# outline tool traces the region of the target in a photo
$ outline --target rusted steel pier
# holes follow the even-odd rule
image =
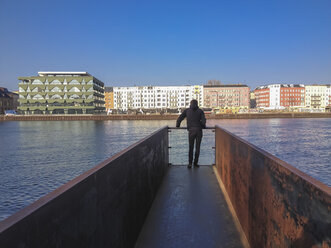
[[[0,222],[0,247],[130,247],[292,247],[331,247],[331,192],[330,188],[270,154],[217,126],[215,130],[215,165],[203,166],[189,170],[182,166],[169,165],[169,148],[168,127],[164,127],[55,190],[17,213]]]

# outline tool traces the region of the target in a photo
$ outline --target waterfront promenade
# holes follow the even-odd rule
[[[0,115],[0,121],[55,121],[86,120],[176,120],[179,116],[175,114],[152,114],[148,115],[142,114],[135,115],[123,114],[117,114],[115,115],[20,115],[8,116]],[[206,114],[206,119],[255,119],[278,118],[331,118],[331,113],[300,113],[295,112],[291,113],[253,113],[231,114]]]

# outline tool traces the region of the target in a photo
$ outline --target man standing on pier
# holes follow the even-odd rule
[[[186,116],[187,120],[187,126],[189,142],[189,161],[188,168],[192,168],[194,141],[196,144],[195,152],[194,165],[195,167],[199,167],[198,162],[200,150],[200,146],[203,134],[202,129],[206,127],[206,119],[203,110],[202,110],[198,107],[198,103],[197,100],[192,100],[190,103],[190,107],[184,110],[177,120],[176,127],[180,127],[180,123]]]

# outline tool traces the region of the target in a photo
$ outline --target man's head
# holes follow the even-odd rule
[[[198,107],[198,103],[197,100],[193,99],[194,100],[191,100],[190,104],[190,108],[195,109],[199,108]]]

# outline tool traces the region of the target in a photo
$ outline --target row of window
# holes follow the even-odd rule
[[[135,98],[114,98],[114,101],[132,101],[136,102],[147,101],[155,102],[160,101],[190,101],[190,98],[137,98],[139,99]],[[110,100],[112,100],[111,98]]]
[[[67,95],[64,95],[63,98],[60,95],[56,94],[50,97],[47,95],[46,94],[45,98],[39,94],[36,95],[31,98],[32,97],[28,95],[26,99],[41,100],[48,99],[93,99],[93,95],[88,95],[88,97],[87,97],[84,95],[81,96],[83,97],[77,96],[79,95],[74,94],[68,97]]]
[[[143,94],[141,93],[147,94],[164,93],[188,93],[191,91],[189,90],[165,90],[149,91],[130,90],[116,89],[118,90],[114,90],[114,94],[120,93],[121,94],[125,93],[130,94],[128,93],[135,94]]]
[[[304,101],[304,99],[302,98],[284,98],[280,100],[282,101],[280,102],[285,101],[295,100],[298,101]]]
[[[238,103],[217,103],[219,104],[215,103],[211,103],[211,104],[205,106],[207,107],[211,107],[226,106],[240,106],[240,104]]]
[[[306,94],[306,96],[327,96],[331,97],[331,95],[329,94],[317,94],[319,95],[313,94]]]
[[[158,95],[152,94],[148,95],[144,94],[143,95],[137,94],[129,94],[131,93],[125,94],[120,94],[114,93],[114,97],[120,97],[124,95],[125,96],[129,95],[131,97],[147,97],[145,98],[150,97],[167,97],[171,96],[182,97],[189,97],[189,94],[181,94],[179,95],[175,93],[167,94],[156,94]]]
[[[286,96],[300,96],[304,97],[304,94],[281,94],[281,97]]]
[[[281,92],[304,92],[304,89],[281,89]]]
[[[94,91],[92,87],[87,90],[87,91],[83,88],[84,89],[80,90],[76,87],[71,88],[69,91],[67,91],[67,89],[60,90],[62,89],[59,89],[61,88],[55,87],[51,90],[50,91],[46,89],[44,90],[37,87],[38,88],[35,88],[31,91],[30,91],[29,87],[26,92],[93,92]],[[19,90],[19,92],[25,92],[21,87]]]
[[[206,95],[205,98],[216,97],[227,97],[238,96],[242,96],[239,94],[209,94],[211,95]],[[248,95],[245,96],[248,97]]]
[[[246,89],[240,89],[242,90],[236,89],[205,89],[204,91],[205,93],[214,92],[237,92],[239,91],[244,92],[248,90]]]
[[[115,103],[115,108],[122,107],[127,107],[129,105],[129,106],[138,107],[144,106],[145,107],[154,107],[154,105],[154,104],[118,104],[117,106]],[[186,105],[182,103],[183,104],[170,104],[162,103],[158,103],[156,104],[155,105],[155,107],[160,107],[173,106],[177,106],[181,107],[182,105],[182,107],[186,106]]]
[[[237,98],[233,98],[235,99],[212,99],[204,101],[206,102],[218,102],[231,101],[231,102],[234,101],[238,101],[239,103],[239,99]]]
[[[26,80],[22,80],[21,83],[26,84],[32,83],[30,84],[34,85],[38,85],[42,84],[48,85],[46,84],[52,85],[56,85],[60,84],[67,85],[78,85],[83,84],[81,85],[88,84],[93,84],[93,81],[91,80],[87,82],[83,81],[81,82],[83,83],[78,82],[77,80],[73,80],[68,82],[64,81],[62,84],[59,80],[54,80],[50,82],[46,81],[44,83],[41,81],[37,79],[30,82]]]

